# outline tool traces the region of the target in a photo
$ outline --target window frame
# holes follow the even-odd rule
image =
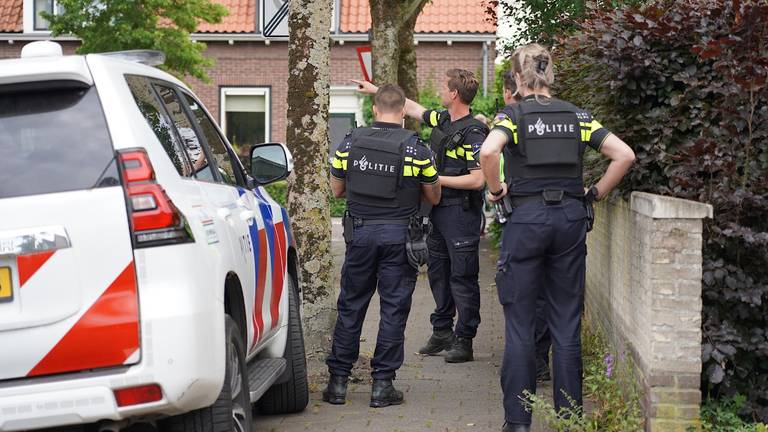
[[[36,25],[36,19],[38,12],[35,0],[23,0],[23,21],[22,25],[23,29],[23,33],[46,34],[51,34],[50,27],[46,28],[38,28]],[[59,0],[52,0],[53,4],[53,9],[52,13],[55,15],[58,14],[59,4]]]
[[[219,97],[219,124],[221,131],[225,138],[227,137],[226,124],[226,96],[265,96],[265,143],[272,142],[272,100],[271,96],[272,90],[272,85],[248,85],[246,86],[220,86]]]
[[[171,84],[148,76],[135,74],[123,74],[125,82],[135,101],[135,97],[128,81],[128,77],[134,77],[143,80],[149,88],[151,93],[160,109],[159,114],[164,117],[165,122],[169,125],[170,132],[173,136],[173,143],[172,143],[183,159],[184,168],[190,170],[188,175],[179,174],[179,178],[197,180],[192,169],[192,163],[189,157],[187,150],[183,147],[182,140],[176,126],[171,117],[155,85],[157,82]],[[137,105],[141,116],[144,117],[144,115]]]
[[[200,100],[191,93],[175,85],[175,89],[180,101],[185,102],[184,96],[188,97],[196,103],[203,114],[214,127],[214,131],[221,141],[230,160],[236,180],[236,185],[232,185],[221,178],[215,158],[209,158],[209,164],[213,164],[216,169],[216,177],[218,182],[225,185],[246,187],[247,179],[242,165],[234,150],[226,138],[226,136],[207,110]],[[191,122],[196,133],[205,143],[206,157],[212,156],[211,147],[206,135],[202,130],[194,113],[192,112],[187,103],[184,103],[184,110],[188,118]]]

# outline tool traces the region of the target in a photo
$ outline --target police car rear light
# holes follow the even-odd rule
[[[162,398],[162,390],[160,386],[156,384],[152,384],[116,390],[113,391],[118,407],[124,407],[160,401]]]
[[[155,200],[153,195],[141,195],[137,196],[131,196],[132,209],[135,211],[152,210],[157,208],[157,204]]]
[[[135,247],[149,247],[193,241],[191,233],[187,226],[185,218],[167,195],[165,190],[156,182],[154,170],[145,149],[131,149],[119,152],[124,188],[129,201],[129,208]]]

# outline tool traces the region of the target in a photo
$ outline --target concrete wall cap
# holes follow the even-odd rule
[[[642,192],[632,192],[630,206],[632,211],[656,219],[694,219],[713,218],[713,205],[672,197],[664,196]]]

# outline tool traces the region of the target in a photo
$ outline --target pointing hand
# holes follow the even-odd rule
[[[378,87],[372,83],[367,81],[362,80],[358,80],[352,79],[351,82],[356,83],[358,92],[366,94],[374,94],[378,91]]]

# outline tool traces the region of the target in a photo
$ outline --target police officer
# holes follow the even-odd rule
[[[435,156],[442,186],[442,200],[431,210],[430,217],[433,227],[428,239],[428,276],[436,307],[430,317],[433,333],[425,345],[418,351],[422,354],[435,355],[446,349],[444,360],[450,363],[459,363],[473,360],[473,341],[480,321],[480,296],[478,280],[479,264],[479,241],[482,222],[482,188],[485,182],[474,154],[488,134],[487,126],[472,116],[470,105],[480,85],[472,72],[459,69],[451,69],[446,72],[439,92],[445,111],[428,110],[410,99],[406,102],[406,115],[423,121],[431,129],[430,146]],[[364,93],[376,90],[371,83],[356,81]],[[458,313],[458,317],[454,330],[454,317]]]
[[[548,326],[547,326],[545,310],[546,306],[546,297],[540,291],[536,303],[535,343],[536,347],[536,382],[549,381],[551,378],[549,364],[549,353],[551,346],[551,339]],[[519,103],[522,98],[517,91],[517,85],[512,71],[508,71],[503,74],[503,96],[504,102],[507,106]],[[501,167],[500,171],[501,181],[504,182],[504,169],[503,152],[500,161]]]
[[[550,89],[554,79],[551,57],[547,50],[535,43],[516,50],[511,60],[518,91],[524,97],[519,104],[505,107],[495,119],[494,126],[479,153],[491,201],[506,200],[512,209],[504,229],[496,280],[499,298],[505,313],[505,348],[501,374],[505,413],[504,432],[530,431],[531,415],[520,401],[524,391],[535,392],[535,327],[537,298],[542,291],[546,299],[546,313],[553,344],[553,391],[556,408],[570,407],[566,394],[578,405],[582,406],[582,370],[580,328],[583,303],[588,215],[585,199],[594,200],[602,198],[614,188],[633,164],[635,154],[625,143],[605,129],[585,111],[551,96]],[[588,189],[584,187],[582,172],[583,152],[589,146],[611,159],[609,167],[598,183]],[[505,147],[507,151],[505,158],[505,184],[499,180],[499,155]]]
[[[341,288],[338,300],[338,317],[333,335],[332,350],[326,362],[330,373],[329,383],[323,394],[323,400],[332,404],[345,404],[347,380],[359,354],[359,341],[363,323],[370,300],[378,288],[381,303],[379,330],[374,355],[371,361],[373,381],[370,406],[378,408],[403,403],[403,394],[394,388],[392,381],[404,358],[404,333],[417,274],[416,266],[410,263],[406,251],[410,223],[419,208],[422,197],[433,204],[440,201],[440,188],[437,173],[429,150],[413,132],[402,128],[404,114],[405,94],[399,86],[389,84],[381,87],[375,95],[373,109],[376,120],[371,127],[354,129],[339,146],[332,161],[331,186],[335,197],[347,196],[347,214],[344,221],[347,246],[341,278]]]

